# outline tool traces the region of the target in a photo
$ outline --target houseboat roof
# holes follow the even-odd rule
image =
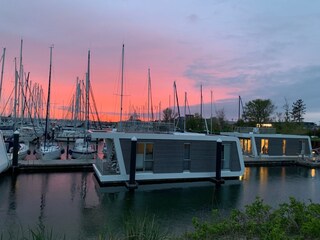
[[[221,132],[221,135],[232,136],[246,138],[256,137],[271,138],[293,138],[308,139],[311,138],[307,135],[302,135],[284,134],[280,134],[256,133],[252,132],[248,133],[230,132]]]
[[[202,140],[215,141],[219,139],[222,141],[238,141],[238,138],[235,136],[211,135],[192,133],[167,133],[169,134],[161,133],[136,133],[116,132],[110,131],[108,132],[91,132],[91,138],[94,139],[120,138],[123,138],[130,139],[134,137],[142,139],[165,139],[186,140]]]

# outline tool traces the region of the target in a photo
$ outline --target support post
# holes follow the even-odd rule
[[[15,131],[14,133],[13,146],[13,151],[12,160],[13,172],[18,166],[18,159],[19,143],[19,131]]]
[[[67,137],[67,146],[66,159],[69,159],[69,137]]]
[[[99,139],[96,139],[96,147],[95,145],[96,155],[95,153],[96,156],[96,160],[98,157],[98,149],[99,143]]]
[[[132,137],[131,142],[131,150],[130,167],[130,172],[129,181],[130,182],[126,183],[127,188],[130,190],[136,189],[138,186],[137,182],[135,181],[136,169],[136,153],[137,139],[136,137]]]
[[[221,177],[222,159],[221,155],[222,153],[222,140],[219,138],[217,141],[216,159],[216,176],[214,180],[214,183],[215,181],[216,185],[220,185],[224,183],[224,181]]]
[[[52,128],[52,143],[54,141],[55,137],[55,128]]]

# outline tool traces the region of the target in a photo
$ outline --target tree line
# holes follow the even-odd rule
[[[304,116],[306,113],[306,105],[302,99],[298,99],[290,105],[286,98],[283,107],[283,112],[278,112],[276,107],[270,99],[255,99],[247,102],[243,107],[241,116],[236,123],[230,123],[226,118],[224,108],[216,110],[214,117],[205,119],[198,113],[188,115],[181,117],[170,108],[163,109],[161,122],[171,123],[175,123],[176,130],[181,131],[185,130],[191,132],[201,132],[218,133],[224,131],[232,131],[234,126],[243,127],[254,127],[266,123],[272,123],[279,133],[292,133],[299,134],[305,133],[302,124],[304,120]],[[130,116],[129,121],[140,121],[138,113],[135,113]],[[184,126],[184,120],[186,123]]]
[[[246,103],[243,109],[242,119],[247,122],[255,124],[260,124],[264,123],[275,122],[274,115],[276,108],[270,99],[256,99]],[[279,123],[283,119],[284,122],[289,122],[302,123],[304,119],[303,115],[304,116],[306,112],[306,106],[301,98],[292,103],[291,109],[287,101],[285,98],[285,103],[283,107],[284,111],[284,115],[280,112],[275,113]]]
[[[286,98],[283,107],[283,112],[278,112],[276,107],[270,99],[255,99],[250,101],[249,101],[243,106],[241,118],[233,125],[228,122],[226,118],[224,109],[217,110],[213,118],[205,119],[198,113],[185,116],[182,121],[176,121],[179,119],[178,114],[173,112],[172,108],[166,108],[163,112],[163,116],[162,121],[167,122],[177,122],[178,130],[184,127],[180,124],[186,119],[186,130],[194,132],[204,132],[208,131],[212,133],[217,133],[223,131],[230,131],[234,126],[243,126],[254,127],[266,123],[273,123],[279,132],[286,133],[301,133],[300,129],[304,120],[304,116],[306,112],[306,105],[301,98],[295,101],[290,105]]]

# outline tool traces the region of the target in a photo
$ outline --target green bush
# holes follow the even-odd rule
[[[307,206],[304,202],[299,202],[291,197],[289,203],[280,204],[278,209],[272,211],[271,207],[263,203],[263,200],[258,197],[251,205],[246,205],[244,211],[237,210],[233,210],[229,216],[222,219],[219,215],[217,209],[214,212],[213,218],[209,221],[201,222],[198,218],[193,219],[194,231],[195,232],[187,233],[180,239],[192,239],[197,240],[214,239],[218,238],[223,239],[262,239],[266,240],[277,239],[320,239],[320,204],[311,203]]]

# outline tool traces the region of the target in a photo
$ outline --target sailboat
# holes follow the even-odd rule
[[[86,130],[83,138],[76,139],[74,146],[71,150],[72,159],[73,158],[84,158],[86,159],[93,158],[96,152],[96,150],[94,146],[88,142],[90,137],[89,134],[89,111],[90,105],[89,101],[90,87],[90,49],[88,52],[88,67],[86,77],[86,89],[85,93],[86,97],[85,104],[85,118]]]
[[[2,132],[2,136],[5,143],[7,152],[11,160],[12,159],[13,145],[13,133],[15,126],[15,121],[12,120],[11,117],[7,117],[3,119],[3,116],[0,116],[0,128]],[[23,160],[29,153],[30,155],[29,145],[22,136],[24,135],[22,133],[20,129],[19,134],[19,138],[20,142],[19,143],[18,158],[19,160]],[[0,79],[0,100],[2,100],[1,96],[2,96],[3,75],[4,73],[4,64],[5,58],[6,48],[3,48],[3,53],[0,62],[2,62],[1,74]],[[20,58],[20,67],[21,65],[20,73],[21,75],[22,69],[22,41],[21,39]],[[16,63],[15,65],[15,80],[17,80],[18,76],[16,67]],[[17,86],[15,86],[16,90]]]
[[[52,58],[52,50],[53,46],[51,46],[50,49],[50,62],[49,75],[48,94],[47,101],[46,116],[45,127],[44,138],[44,142],[40,144],[39,148],[35,149],[35,154],[37,158],[37,159],[46,160],[50,160],[59,159],[64,151],[65,150],[55,143],[51,141],[48,141],[48,126],[49,122],[50,102],[50,96],[51,78]]]

